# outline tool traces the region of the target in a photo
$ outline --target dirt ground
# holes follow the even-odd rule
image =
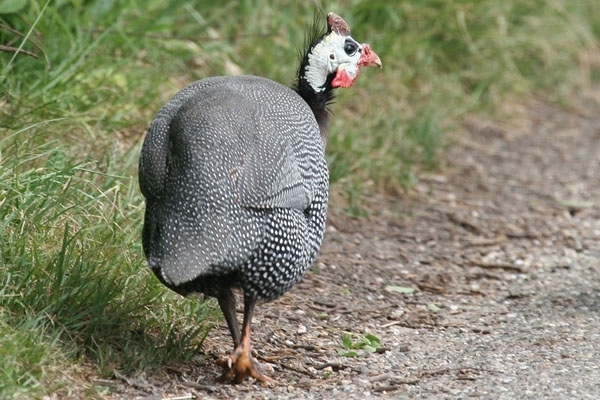
[[[206,340],[206,354],[166,372],[167,379],[136,377],[115,379],[114,398],[293,399],[364,399],[380,397],[403,399],[487,398],[502,399],[600,399],[600,115],[583,108],[568,112],[533,99],[510,110],[514,116],[501,123],[472,120],[465,125],[466,133],[442,156],[445,164],[440,173],[422,176],[416,190],[394,198],[372,197],[364,205],[372,214],[366,219],[351,219],[333,205],[326,237],[319,260],[299,285],[277,301],[259,306],[254,318],[253,344],[257,356],[281,386],[270,388],[249,381],[239,385],[222,385],[211,383],[221,373],[213,358],[230,352],[230,339],[224,322]],[[358,348],[356,357],[340,354],[351,351],[342,345],[342,332],[351,332],[355,343],[370,334],[381,340],[374,353]]]

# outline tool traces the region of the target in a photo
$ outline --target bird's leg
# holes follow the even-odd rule
[[[241,337],[241,333],[238,322],[236,316],[236,300],[232,290],[227,288],[217,299],[220,307],[223,313],[227,323],[234,344],[234,348],[240,344]]]
[[[251,352],[250,338],[251,334],[250,329],[254,308],[256,301],[256,296],[244,294],[244,316],[243,325],[240,343],[236,346],[229,358],[230,369],[218,379],[222,381],[233,379],[235,383],[241,383],[245,378],[249,376],[260,382],[276,384],[276,381],[262,374],[259,370],[259,366],[256,360],[252,359]]]
[[[228,326],[233,342],[235,348],[241,343],[241,333],[236,315],[236,300],[232,290],[230,289],[224,289],[217,299]],[[218,365],[228,370],[231,370],[231,362],[230,357],[221,357],[215,361]],[[219,380],[225,380],[228,378],[223,375]]]

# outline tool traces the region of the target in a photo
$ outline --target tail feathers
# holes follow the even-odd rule
[[[246,234],[250,231],[229,229],[234,223],[225,216],[212,216],[209,222],[202,223],[196,222],[192,225],[181,222],[182,218],[172,213],[166,217],[164,212],[158,212],[148,205],[145,220],[143,235],[143,245],[149,266],[162,282],[171,287],[176,287],[203,276],[213,275],[227,275],[237,270],[251,258],[261,238],[261,234],[254,236]]]

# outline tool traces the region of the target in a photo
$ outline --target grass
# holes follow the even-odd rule
[[[144,266],[139,240],[142,219],[141,199],[131,175],[122,176],[112,168],[118,166],[121,172],[131,171],[135,161],[134,152],[128,152],[113,160],[76,160],[58,140],[34,145],[35,138],[21,137],[3,148],[1,176],[3,196],[0,259],[0,315],[6,335],[0,336],[0,348],[10,354],[3,366],[8,379],[0,381],[0,388],[3,392],[15,384],[39,390],[46,387],[47,373],[51,378],[57,365],[83,359],[94,359],[100,375],[111,373],[113,368],[124,371],[155,368],[173,359],[188,359],[201,345],[204,337],[214,320],[214,307],[191,300],[182,300],[166,291],[152,277]],[[10,350],[19,347],[19,353]]]
[[[122,372],[154,371],[170,361],[187,359],[197,353],[217,314],[214,304],[182,299],[166,290],[146,268],[140,243],[144,203],[137,187],[136,164],[144,132],[157,109],[185,84],[206,76],[236,73],[260,75],[291,84],[305,27],[310,24],[315,6],[308,2],[291,2],[284,7],[277,0],[229,1],[217,7],[206,1],[173,0],[169,1],[38,1],[30,0],[17,11],[0,15],[0,44],[37,54],[38,59],[16,51],[0,53],[0,342],[0,393],[4,396],[38,397],[68,388],[84,365],[98,376],[110,376],[114,367]],[[600,75],[597,62],[600,31],[600,10],[593,0],[570,2],[566,0],[475,1],[433,0],[396,2],[347,0],[323,2],[323,9],[337,11],[348,20],[356,39],[370,42],[383,61],[383,70],[364,70],[354,88],[339,92],[327,150],[334,190],[345,192],[350,212],[361,215],[360,194],[374,190],[401,191],[416,181],[421,170],[440,168],[438,156],[465,115],[480,114],[499,116],[505,100],[536,94],[565,105],[585,93]]]

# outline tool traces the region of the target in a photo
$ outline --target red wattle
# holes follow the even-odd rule
[[[346,70],[342,68],[338,68],[335,76],[331,84],[335,88],[339,87],[343,88],[347,88],[352,86],[356,80],[358,75],[358,68],[355,74],[351,77]]]

